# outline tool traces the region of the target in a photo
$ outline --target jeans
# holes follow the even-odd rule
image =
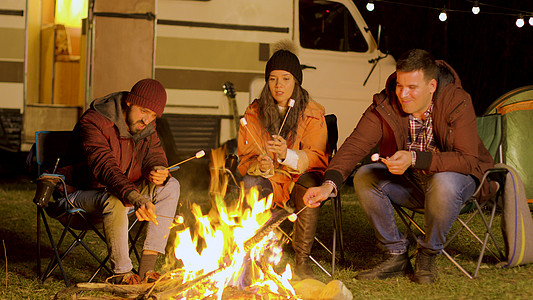
[[[417,239],[420,247],[440,252],[443,248],[446,237],[453,223],[457,218],[465,201],[471,197],[476,187],[476,182],[472,176],[453,172],[440,172],[427,177],[427,181],[421,182],[414,177],[411,168],[402,175],[391,174],[383,163],[372,163],[361,167],[354,176],[354,188],[360,204],[368,219],[374,228],[376,236],[380,244],[386,248],[390,253],[397,254],[405,253],[408,247],[408,242],[405,236],[399,232],[395,221],[392,203],[412,209],[424,208],[424,221],[426,233],[424,237]]]
[[[115,274],[128,272],[133,268],[129,253],[129,247],[128,232],[129,220],[128,216],[130,212],[133,212],[134,208],[125,206],[118,198],[112,195],[105,190],[79,190],[69,194],[69,199],[75,207],[84,209],[92,219],[102,218],[104,231],[113,271]],[[171,177],[164,186],[157,187],[145,180],[139,187],[141,194],[150,198],[155,205],[155,211],[159,225],[156,225],[152,222],[148,222],[146,238],[144,243],[143,250],[152,250],[161,253],[165,253],[165,249],[171,224],[174,218],[180,193],[180,187],[179,183],[175,178]],[[61,206],[66,208],[70,206],[67,202],[65,198],[58,199]]]

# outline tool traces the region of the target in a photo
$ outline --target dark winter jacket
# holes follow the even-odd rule
[[[58,172],[65,175],[67,184],[77,189],[96,189],[105,188],[124,202],[127,194],[133,190],[137,190],[136,183],[147,177],[154,166],[167,166],[167,159],[155,129],[155,121],[148,125],[145,129],[133,136],[129,133],[121,103],[127,92],[117,92],[92,101],[90,108],[83,115],[74,128],[70,151],[69,166],[61,168]]]
[[[417,152],[417,159],[414,168],[426,170],[432,172],[443,172],[447,171],[473,175],[480,182],[483,173],[494,164],[491,156],[484,146],[478,134],[475,114],[470,95],[462,89],[460,79],[454,70],[446,63],[442,61],[436,61],[439,67],[438,86],[433,98],[434,106],[432,114],[434,138],[440,152],[435,153],[427,152]],[[409,132],[409,126],[408,115],[402,111],[400,103],[395,94],[396,80],[396,72],[387,79],[386,88],[380,93],[374,95],[373,102],[367,109],[356,127],[340,148],[330,163],[325,175],[325,180],[332,180],[340,187],[361,160],[371,151],[374,146],[379,145],[380,156],[392,156],[397,150],[407,150],[407,139]],[[488,184],[484,189],[486,195],[488,192]]]

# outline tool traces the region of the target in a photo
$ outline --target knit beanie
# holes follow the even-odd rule
[[[151,110],[155,112],[160,118],[164,110],[165,104],[166,106],[167,95],[165,90],[161,83],[153,79],[148,78],[139,81],[133,86],[131,90],[126,97],[125,101]]]
[[[286,50],[277,50],[272,56],[269,60],[266,65],[265,72],[265,81],[268,81],[270,74],[273,70],[284,70],[290,72],[301,85],[303,80],[303,75],[300,63],[298,58],[295,54],[290,51]]]

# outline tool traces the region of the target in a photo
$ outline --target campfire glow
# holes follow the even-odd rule
[[[211,175],[220,179],[211,182],[210,193],[213,197],[212,209],[205,216],[198,205],[192,204],[192,213],[195,219],[194,224],[177,233],[174,253],[176,258],[183,263],[183,267],[174,274],[174,279],[182,281],[182,285],[191,284],[190,288],[180,296],[185,299],[215,296],[220,300],[226,287],[253,292],[259,295],[272,294],[277,299],[295,299],[295,293],[289,282],[292,276],[290,265],[286,265],[285,270],[281,275],[276,273],[273,266],[279,264],[282,256],[281,244],[274,233],[271,227],[277,227],[278,223],[268,227],[272,219],[286,219],[288,215],[276,216],[271,211],[273,201],[272,196],[260,200],[258,190],[252,190],[247,196],[242,191],[237,199],[224,199],[227,187],[227,177],[217,173],[220,168],[212,167],[216,170]],[[213,158],[214,166],[217,160]]]

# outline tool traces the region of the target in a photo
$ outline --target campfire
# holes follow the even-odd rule
[[[216,204],[207,215],[203,215],[199,206],[193,204],[192,211],[196,221],[193,228],[188,227],[177,233],[175,249],[175,257],[184,265],[170,276],[174,279],[180,281],[183,291],[180,296],[187,299],[208,297],[215,295],[219,300],[225,292],[242,294],[272,295],[272,299],[289,299],[295,297],[295,293],[289,282],[292,276],[290,265],[286,265],[281,274],[275,272],[274,267],[279,264],[282,254],[281,242],[272,230],[291,214],[281,210],[271,213],[272,199],[271,195],[265,199],[257,199],[259,193],[253,190],[247,195],[241,192],[241,197],[230,206],[220,197],[216,198]]]
[[[180,281],[183,291],[180,296],[189,299],[215,296],[221,300],[223,294],[262,295],[262,299],[288,299],[295,298],[295,293],[289,281],[293,275],[288,264],[284,267],[277,266],[281,262],[283,241],[277,238],[274,229],[291,215],[284,210],[271,210],[273,201],[272,196],[259,200],[259,192],[253,188],[247,195],[241,185],[238,195],[227,193],[228,183],[232,178],[224,167],[225,151],[213,151],[212,158],[210,192],[212,203],[210,211],[204,215],[199,205],[192,203],[191,210],[194,220],[189,226],[182,226],[183,229],[177,232],[174,250],[175,257],[184,266],[172,273],[171,278]],[[279,274],[274,270],[276,266],[283,271]],[[272,297],[265,298],[265,294]]]

